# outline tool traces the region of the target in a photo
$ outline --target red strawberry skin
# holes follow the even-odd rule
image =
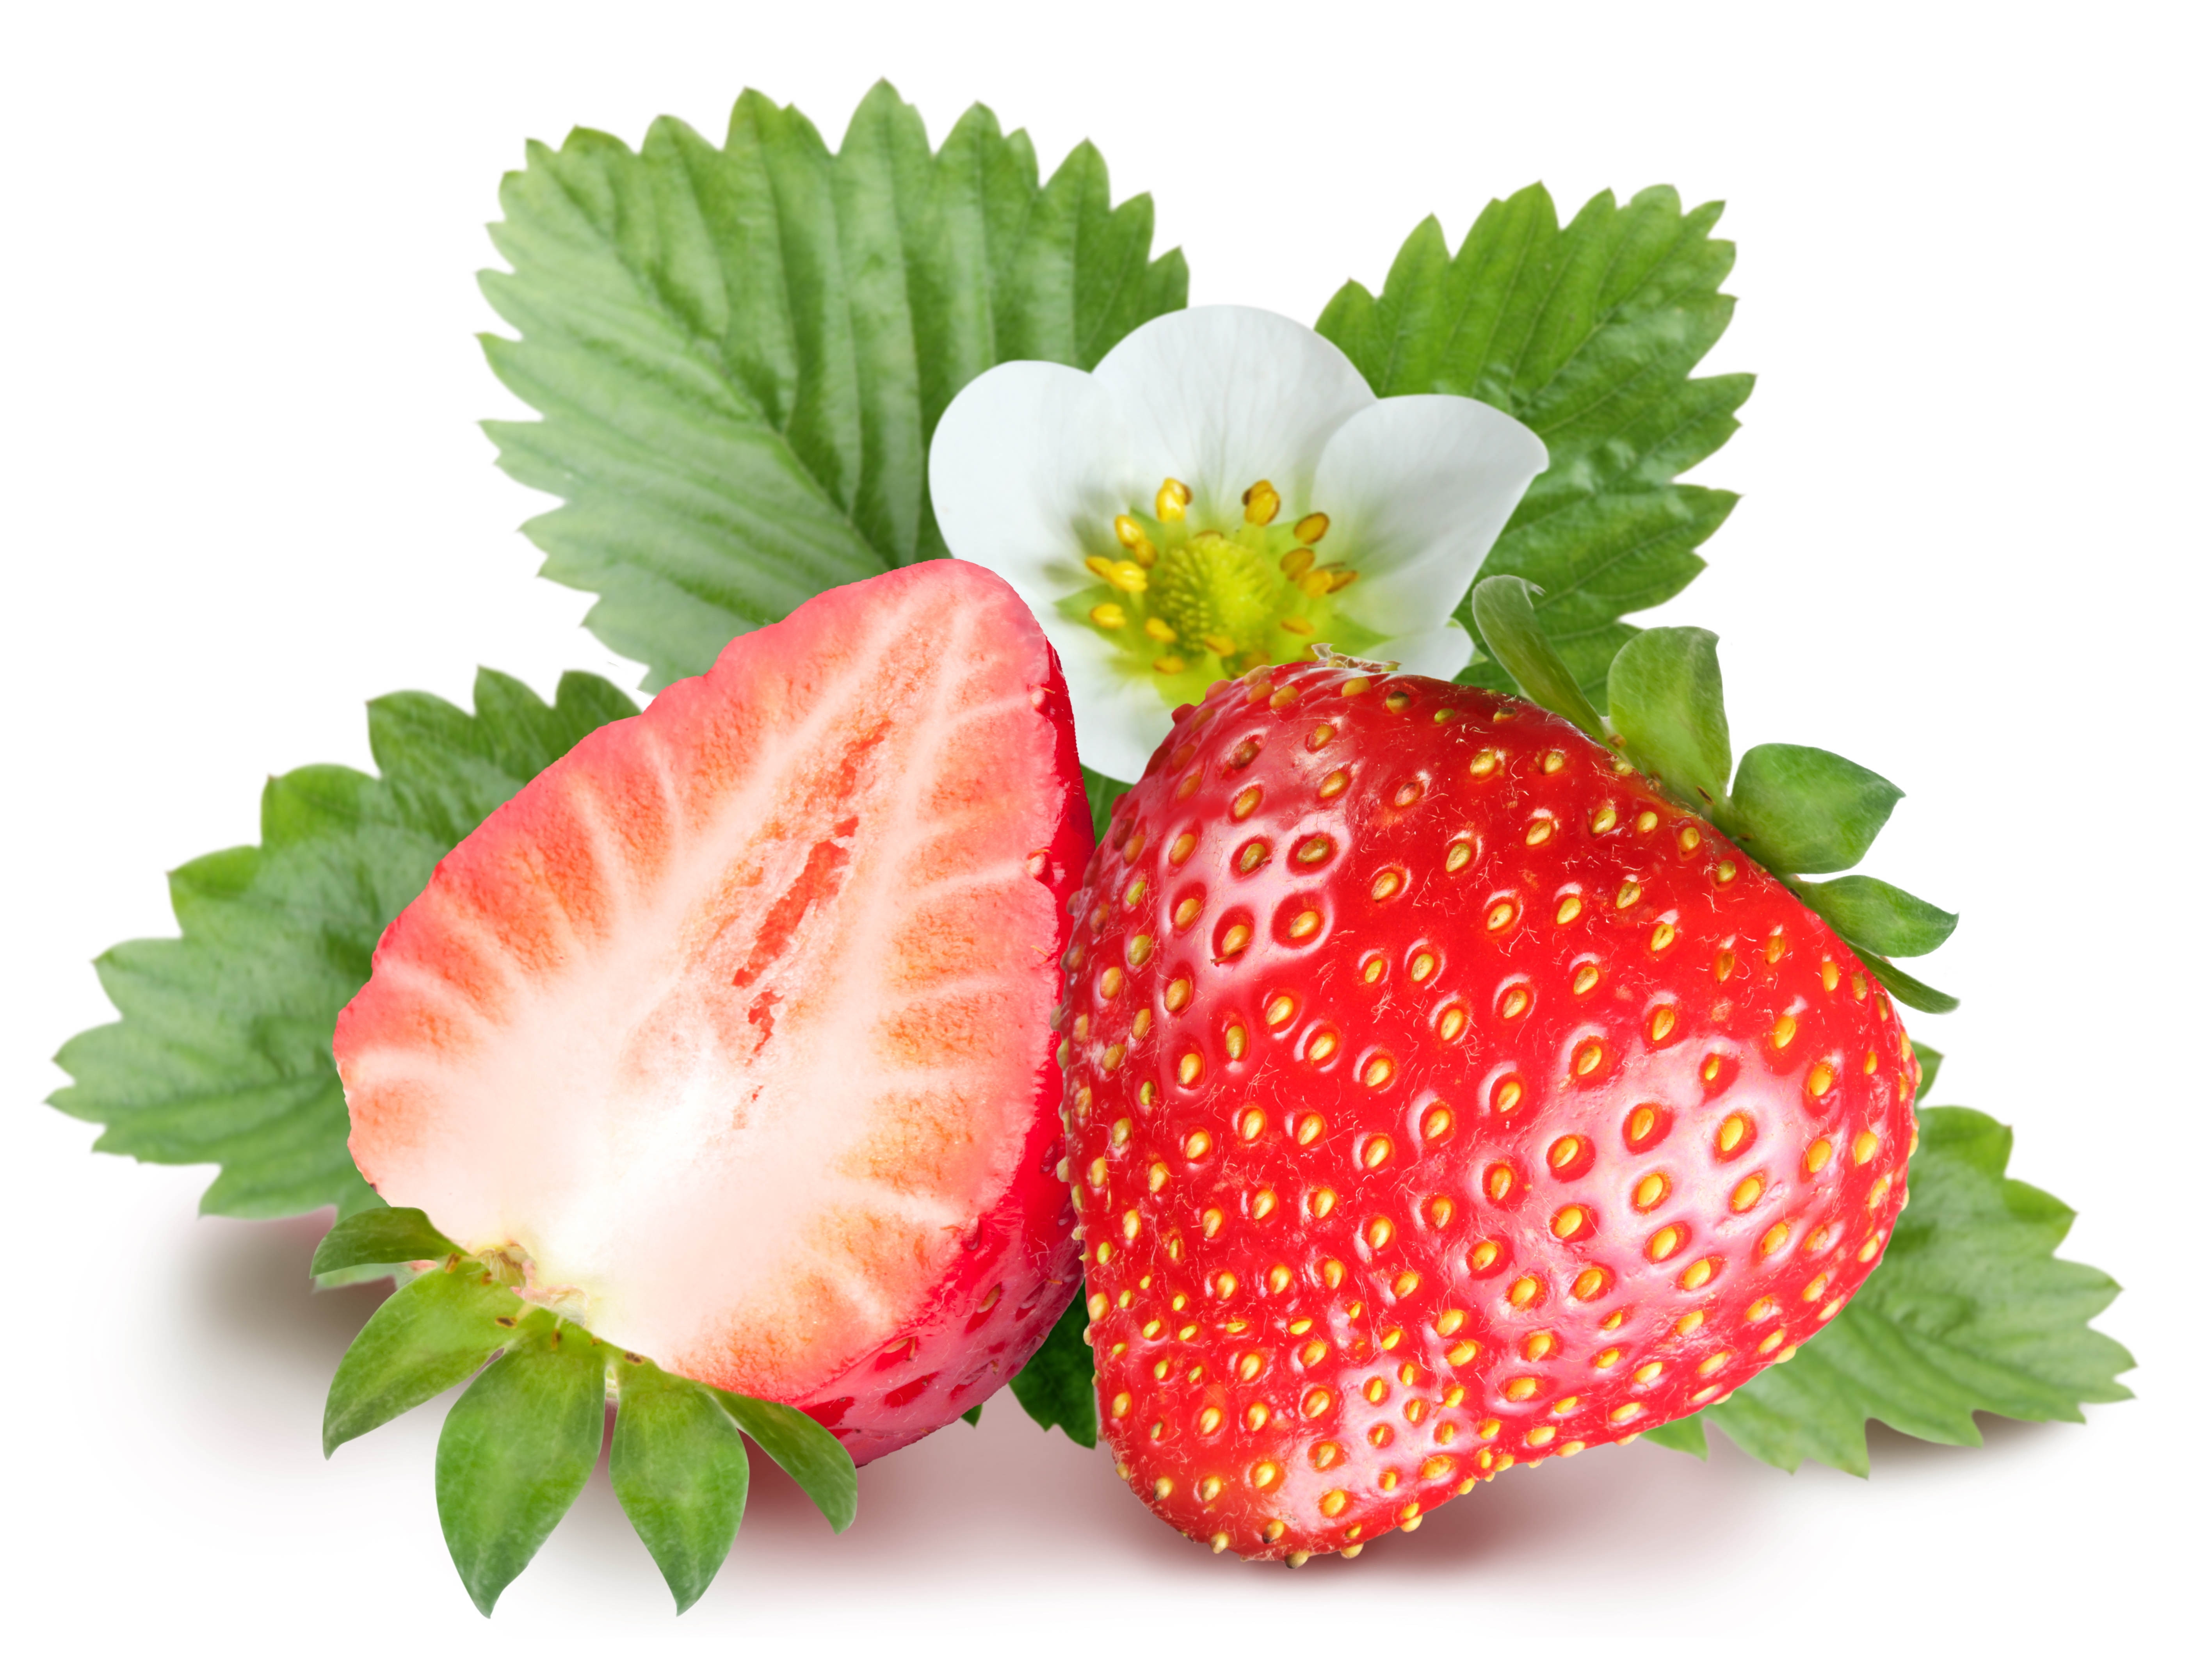
[[[822,593],[778,623],[732,641],[708,674],[669,686],[641,716],[598,730],[509,801],[449,855],[377,947],[373,978],[340,1017],[335,1043],[361,1171],[393,1204],[418,1207],[466,1249],[504,1248],[524,1259],[531,1294],[683,1375],[806,1409],[864,1463],[954,1419],[1021,1367],[1074,1291],[1075,1250],[1054,1116],[1061,1098],[1054,1029],[1070,898],[1091,847],[1066,690],[1052,649],[1018,596],[990,571],[942,560]]]
[[[1428,679],[1294,664],[1220,684],[1179,722],[1115,813],[1073,905],[1064,1103],[1104,1428],[1127,1482],[1164,1520],[1215,1548],[1269,1560],[1359,1546],[1503,1469],[1624,1438],[1710,1405],[1814,1334],[1873,1270],[1904,1198],[1917,1068],[1887,997],[1835,935],[1729,841],[1565,722],[1519,699]]]

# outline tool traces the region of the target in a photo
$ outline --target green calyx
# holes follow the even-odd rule
[[[754,1441],[800,1484],[838,1533],[854,1519],[855,1470],[845,1449],[819,1424],[791,1407],[718,1389],[669,1372],[518,1295],[518,1272],[502,1254],[467,1256],[415,1208],[372,1208],[338,1224],[315,1253],[317,1276],[378,1264],[424,1268],[376,1311],[338,1363],[324,1413],[326,1453],[459,1383],[474,1380],[447,1416],[436,1456],[437,1503],[448,1548],[475,1605],[485,1617],[572,1505],[596,1460],[607,1400],[618,1406],[609,1466],[614,1492],[684,1612],[712,1583],[739,1529],[749,1475],[743,1436]]]
[[[1511,576],[1486,579],[1473,590],[1470,605],[1483,646],[1529,699],[1560,714],[1660,785],[1668,796],[1700,813],[1776,877],[1840,936],[1898,1001],[1927,1013],[1952,1011],[1958,1002],[1894,967],[1889,958],[1926,955],[1946,941],[1958,918],[1884,882],[1861,874],[1813,882],[1799,878],[1851,869],[1861,861],[1903,791],[1865,767],[1823,749],[1778,743],[1759,744],[1734,763],[1714,633],[1691,626],[1641,631],[1622,646],[1605,675],[1610,717],[1599,715],[1538,621],[1531,584]]]
[[[1061,602],[1065,613],[1087,624],[1175,703],[1197,702],[1211,684],[1264,665],[1308,658],[1311,646],[1324,643],[1347,653],[1361,651],[1383,638],[1352,620],[1341,599],[1359,575],[1334,548],[1322,548],[1330,520],[1318,511],[1285,520],[1279,495],[1267,479],[1246,488],[1238,499],[1242,514],[1226,528],[1209,521],[1190,488],[1171,479],[1157,491],[1153,514],[1129,510],[1112,520],[1111,553],[1088,555],[1084,564],[1100,583]]]

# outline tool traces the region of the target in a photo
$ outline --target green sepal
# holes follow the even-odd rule
[[[1711,815],[1722,808],[1733,762],[1715,633],[1698,628],[1676,627],[1645,630],[1621,649],[1609,668],[1606,689],[1612,729],[1626,757],[1658,779],[1670,795]]]
[[[713,1395],[743,1431],[757,1442],[802,1489],[837,1533],[845,1531],[855,1516],[858,1493],[855,1468],[845,1448],[828,1430],[797,1409],[784,1405],[714,1389]]]
[[[526,1309],[508,1286],[478,1262],[457,1261],[401,1288],[369,1318],[340,1361],[326,1401],[323,1431],[325,1457],[348,1441],[366,1433],[470,1377],[493,1354],[520,1337]]]
[[[1087,1319],[1082,1296],[1074,1297],[1035,1354],[1010,1381],[1011,1390],[1024,1411],[1044,1429],[1057,1426],[1071,1440],[1089,1449],[1098,1443],[1098,1424],[1093,1355],[1083,1336]]]
[[[1959,999],[1928,985],[1869,951],[1858,951],[1858,959],[1898,1002],[1926,1013],[1941,1014],[1952,1012],[1959,1007]]]
[[[1473,589],[1470,607],[1482,646],[1520,686],[1527,698],[1566,719],[1594,740],[1604,739],[1604,723],[1536,619],[1532,585],[1520,577],[1488,577]]]
[[[437,1508],[447,1547],[475,1607],[486,1618],[506,1587],[523,1571],[581,1492],[595,1464],[604,1433],[606,1348],[579,1326],[549,1313],[534,1313],[524,1322],[528,1334],[474,1382],[448,1413],[437,1445],[435,1477]]]
[[[1704,1414],[1700,1412],[1643,1431],[1640,1437],[1661,1447],[1690,1454],[1702,1460],[1708,1460],[1708,1444],[1705,1432]]]
[[[1904,793],[1892,783],[1861,766],[1824,749],[1778,743],[1755,746],[1744,755],[1735,773],[1731,804],[1734,837],[1762,863],[1780,874],[1825,873],[1850,869],[1861,860]]]
[[[1850,875],[1823,882],[1796,884],[1794,892],[1854,949],[1888,957],[1914,957],[1928,955],[1945,943],[1957,927],[1958,917],[1877,878],[1863,875]]]
[[[437,1231],[421,1209],[383,1207],[365,1210],[338,1223],[318,1245],[309,1269],[316,1278],[362,1266],[389,1266],[418,1260],[440,1260],[461,1252],[460,1247]]]
[[[971,1407],[962,1414],[962,1420],[971,1426],[975,1428],[979,1424],[983,1412],[983,1401]]]
[[[1932,1089],[1938,1077],[1943,1060],[1942,1054],[1913,1040],[1910,1051],[1920,1068],[1920,1080],[1913,1098],[1914,1103],[1922,1103]]]
[[[409,1282],[415,1274],[410,1264],[372,1264],[340,1268],[311,1276],[312,1287],[316,1295],[379,1283],[389,1283],[397,1286]]]
[[[618,1363],[618,1408],[609,1459],[610,1482],[619,1504],[657,1565],[682,1614],[700,1598],[721,1567],[740,1526],[748,1488],[749,1464],[739,1428],[707,1389],[630,1354]]]

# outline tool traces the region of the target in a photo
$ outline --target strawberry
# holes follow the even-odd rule
[[[1089,825],[1063,678],[1037,624],[1007,585],[985,569],[942,560],[831,590],[729,645],[708,674],[669,686],[641,716],[594,732],[463,841],[379,942],[372,980],[343,1013],[335,1038],[360,1168],[390,1202],[418,1207],[467,1251],[498,1250],[524,1270],[526,1295],[685,1377],[807,1410],[862,1462],[915,1439],[981,1401],[1029,1358],[1076,1287],[1070,1211],[1056,1172],[1059,1073],[1051,1054],[1067,899],[1089,852]]]
[[[1120,1473],[1159,1517],[1217,1550],[1292,1561],[1361,1544],[1504,1469],[1625,1438],[1715,1402],[1825,1324],[1874,1267],[1904,1197],[1917,1065],[1882,988],[1822,921],[1728,838],[1566,721],[1521,699],[1429,679],[1300,663],[1247,673],[1187,708],[1115,814],[1072,906],[1065,1110],[1102,1414]]]

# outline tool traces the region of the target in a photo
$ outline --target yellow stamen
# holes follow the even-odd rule
[[[1328,532],[1330,522],[1327,514],[1318,512],[1309,514],[1297,522],[1293,528],[1294,537],[1300,542],[1310,544],[1318,543]]]
[[[1264,479],[1245,491],[1242,499],[1248,523],[1265,527],[1275,520],[1281,509],[1281,498],[1271,482]]]
[[[1188,485],[1172,477],[1165,479],[1155,497],[1156,517],[1165,524],[1183,519],[1193,494]]]
[[[1096,626],[1105,630],[1119,630],[1126,626],[1127,618],[1122,606],[1113,602],[1105,602],[1093,608],[1089,616]]]
[[[1166,644],[1176,643],[1179,639],[1177,632],[1160,618],[1149,616],[1144,622],[1143,628],[1149,639]]]

